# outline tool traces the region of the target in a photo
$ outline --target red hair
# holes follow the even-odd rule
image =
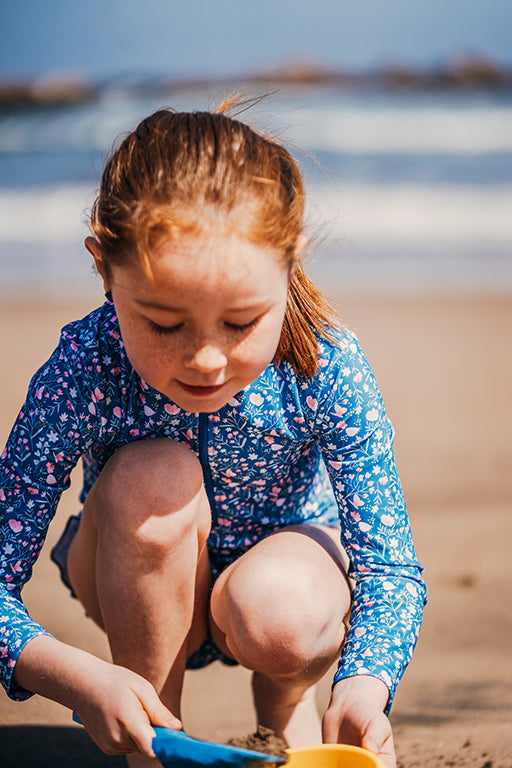
[[[299,246],[303,229],[305,195],[303,182],[298,166],[288,150],[273,138],[260,133],[225,113],[245,103],[233,99],[223,103],[215,112],[176,112],[170,109],[162,109],[143,120],[112,153],[105,166],[98,196],[92,207],[91,226],[100,245],[106,270],[130,257],[140,259],[150,276],[153,247],[162,238],[209,234],[212,224],[225,227],[226,234],[235,233],[253,243],[272,247],[279,255],[290,273],[289,296],[280,340],[275,357],[276,365],[286,359],[298,373],[311,376],[317,372],[317,333],[328,339],[338,320],[326,300],[305,274],[300,259]]]

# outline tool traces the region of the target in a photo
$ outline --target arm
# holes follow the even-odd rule
[[[18,686],[58,702],[76,712],[89,733],[98,746],[108,754],[120,754],[140,752],[150,757],[155,757],[151,745],[154,735],[152,724],[179,729],[182,724],[162,703],[152,685],[141,676],[125,668],[108,663],[88,653],[65,644],[49,636],[39,636],[27,643],[18,658],[14,675]]]
[[[375,740],[388,750],[391,733],[385,713],[389,712],[396,687],[412,654],[420,627],[425,595],[420,566],[416,559],[402,491],[393,454],[393,429],[386,415],[382,399],[369,366],[355,338],[348,334],[342,337],[339,351],[331,353],[320,368],[323,397],[320,392],[315,399],[318,403],[312,428],[317,435],[339,508],[342,542],[351,560],[349,576],[355,581],[351,618],[334,684],[331,702],[325,723],[325,735],[329,740],[354,739],[353,729],[358,721],[359,744],[375,732]]]

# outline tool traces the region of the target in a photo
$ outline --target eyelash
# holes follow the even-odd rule
[[[182,323],[172,326],[167,327],[159,325],[151,321],[150,322],[150,326],[153,332],[160,336],[171,335],[181,329],[183,325]],[[224,324],[227,328],[236,333],[241,333],[250,329],[256,325],[259,319],[260,318],[255,318],[255,319],[247,323],[239,325],[227,322]]]

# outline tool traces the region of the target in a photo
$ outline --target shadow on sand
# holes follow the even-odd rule
[[[85,731],[72,727],[42,726],[0,726],[0,765],[4,768],[127,768],[126,759],[121,756],[107,756],[95,745]]]

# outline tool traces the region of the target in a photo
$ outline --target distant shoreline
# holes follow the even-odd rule
[[[455,58],[444,65],[421,69],[399,63],[364,71],[336,69],[302,60],[292,61],[250,73],[242,74],[238,77],[186,78],[174,78],[167,76],[122,76],[98,83],[75,79],[64,74],[34,81],[0,80],[0,111],[62,106],[96,101],[104,92],[113,88],[132,93],[163,93],[187,89],[226,86],[237,86],[242,83],[262,87],[329,87],[344,90],[410,91],[415,92],[457,90],[512,90],[512,67],[508,67],[486,57],[467,56]]]

